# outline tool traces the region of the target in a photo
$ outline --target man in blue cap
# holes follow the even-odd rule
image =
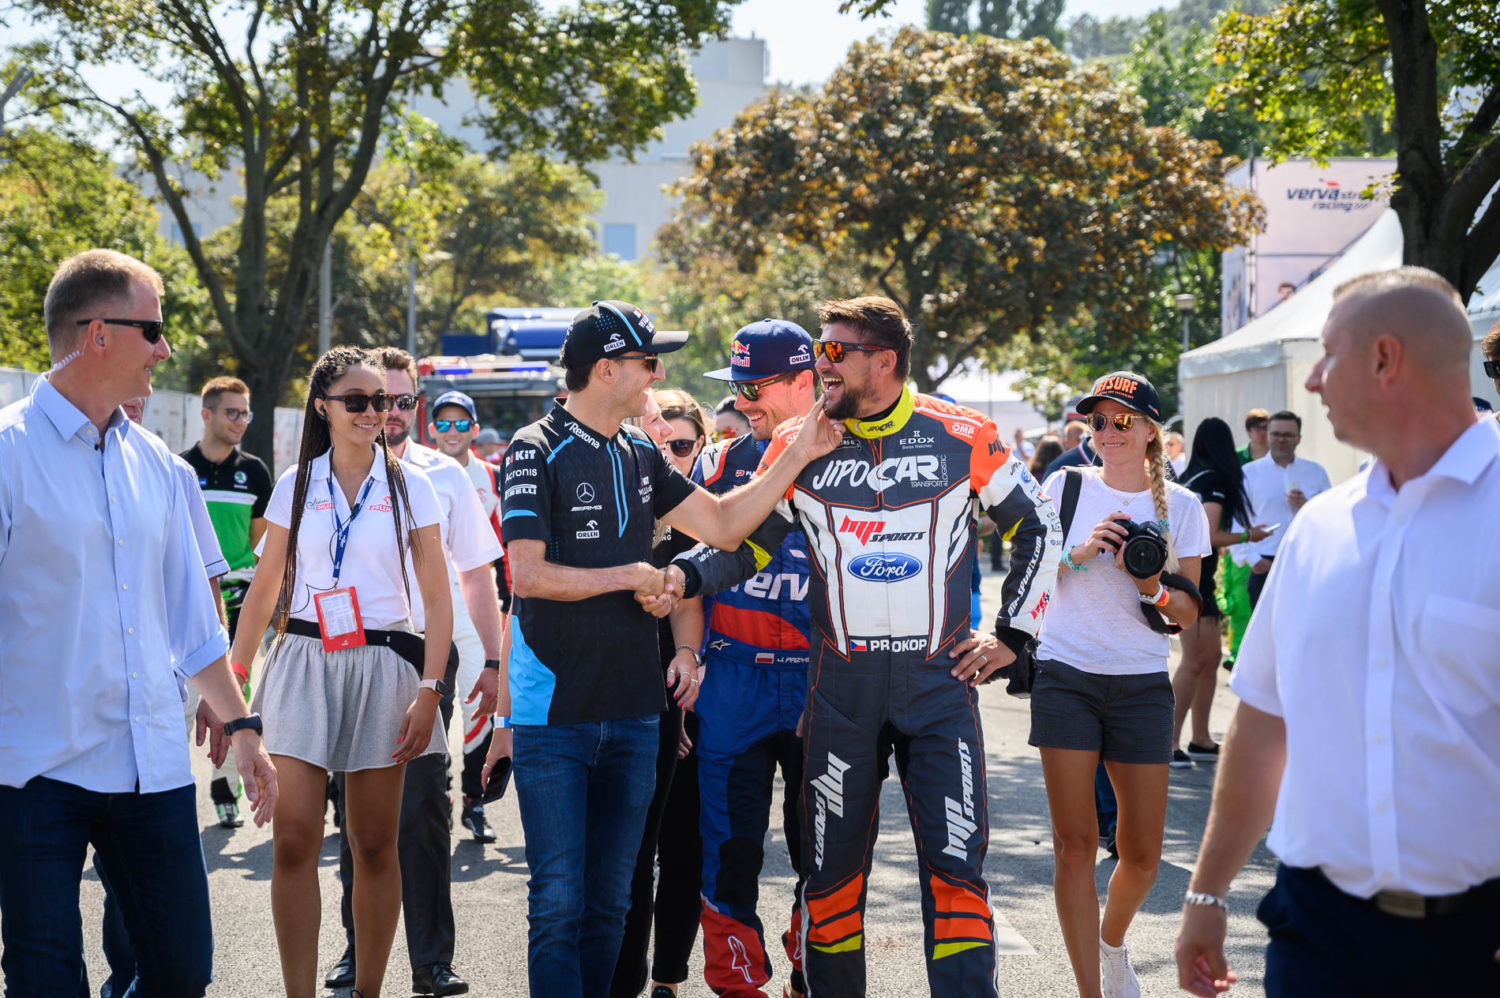
[[[703,845],[703,918],[706,982],[722,996],[761,996],[772,971],[756,906],[776,768],[779,764],[786,788],[782,809],[786,842],[794,869],[801,873],[801,830],[796,795],[802,782],[803,754],[796,727],[806,696],[806,673],[810,661],[807,544],[801,531],[793,528],[765,567],[746,582],[704,600],[708,624],[706,674],[695,708],[700,718],[699,752],[700,822]],[[704,375],[731,384],[735,408],[748,419],[752,434],[719,441],[703,451],[692,479],[716,494],[726,492],[751,479],[778,424],[808,412],[818,387],[812,338],[801,326],[785,320],[765,319],[740,328],[731,342],[731,366]],[[790,993],[803,992],[796,894],[790,900],[790,926],[782,940],[792,964]]]

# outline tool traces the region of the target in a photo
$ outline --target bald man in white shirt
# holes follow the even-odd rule
[[[1235,979],[1225,962],[1226,891],[1269,823],[1268,845],[1280,860],[1275,886],[1257,912],[1270,931],[1264,992],[1271,998],[1500,995],[1500,592],[1500,427],[1476,417],[1469,399],[1470,327],[1459,297],[1442,277],[1418,267],[1357,278],[1339,288],[1323,334],[1324,353],[1306,384],[1322,398],[1338,438],[1375,455],[1368,469],[1307,503],[1287,532],[1238,658],[1232,686],[1242,700],[1224,744],[1208,824],[1185,904],[1177,952],[1180,985],[1200,997],[1224,992]]]

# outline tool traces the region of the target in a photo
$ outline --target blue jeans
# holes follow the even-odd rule
[[[40,998],[72,993],[85,978],[79,886],[89,843],[98,851],[101,875],[119,907],[138,963],[134,987],[120,996],[149,995],[153,998],[200,998],[211,980],[212,942],[207,882],[192,785],[165,792],[104,794],[38,776],[21,788],[0,786],[0,958],[8,998]]]
[[[531,994],[551,998],[606,998],[623,936],[631,878],[654,789],[659,717],[652,716],[576,725],[517,726],[514,733],[513,779],[524,832],[529,879],[528,979]]]

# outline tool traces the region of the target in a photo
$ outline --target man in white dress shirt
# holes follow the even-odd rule
[[[125,418],[120,403],[149,393],[153,368],[171,354],[162,324],[160,275],[140,261],[110,250],[89,250],[62,263],[49,286],[44,312],[53,367],[26,398],[0,410],[0,710],[0,926],[6,996],[24,998],[76,994],[84,977],[78,890],[88,845],[94,845],[138,959],[135,993],[184,998],[203,995],[211,976],[210,906],[176,671],[191,679],[228,730],[258,825],[272,818],[276,794],[275,769],[260,742],[260,719],[248,712],[227,660],[228,639],[216,611],[192,528],[186,494],[166,445]]]
[[[1258,558],[1251,565],[1247,586],[1252,608],[1257,605],[1267,577],[1286,531],[1294,518],[1310,498],[1330,488],[1329,475],[1319,463],[1295,455],[1301,439],[1302,418],[1293,412],[1283,410],[1272,415],[1268,425],[1269,453],[1264,457],[1246,464],[1244,468],[1245,485],[1257,522],[1279,525],[1279,529],[1263,540],[1252,545]]]
[[[1375,455],[1369,468],[1308,503],[1289,529],[1240,652],[1232,686],[1242,700],[1224,744],[1208,824],[1186,902],[1177,947],[1179,983],[1195,995],[1212,996],[1235,980],[1224,961],[1225,893],[1269,823],[1268,845],[1281,861],[1275,886],[1257,912],[1270,931],[1265,986],[1267,996],[1378,997],[1500,995],[1500,585],[1500,426],[1476,417],[1468,397],[1470,324],[1453,288],[1430,270],[1404,268],[1359,278],[1339,288],[1323,334],[1325,352],[1306,384],[1322,398],[1338,438]]]

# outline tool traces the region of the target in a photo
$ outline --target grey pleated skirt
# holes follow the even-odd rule
[[[263,718],[265,747],[268,754],[290,756],[336,773],[393,766],[402,719],[419,691],[420,676],[409,662],[387,646],[374,644],[327,653],[319,639],[287,633],[274,644],[251,704]],[[438,713],[425,754],[445,751],[444,727]]]

